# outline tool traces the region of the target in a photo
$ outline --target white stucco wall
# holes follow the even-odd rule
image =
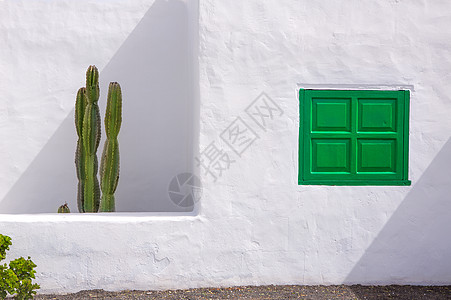
[[[446,235],[451,227],[449,171],[451,167],[449,133],[451,128],[449,86],[451,79],[451,1],[311,1],[279,0],[255,1],[172,0],[110,1],[0,1],[0,164],[0,211],[0,232],[14,238],[10,258],[30,255],[38,266],[37,280],[42,286],[41,292],[63,292],[94,288],[111,290],[132,289],[156,289],[259,284],[338,284],[342,283],[451,284],[450,242]],[[297,93],[301,86],[342,88],[357,87],[391,88],[401,86],[411,88],[409,187],[343,187],[301,186],[297,184],[299,111]],[[123,90],[142,107],[124,100],[124,112],[130,104],[130,116],[125,114],[120,138],[124,168],[118,192],[123,203],[122,211],[169,211],[164,217],[148,213],[121,213],[105,215],[10,214],[49,212],[61,202],[75,203],[75,176],[72,163],[75,135],[62,134],[72,131],[74,95],[83,80],[80,76],[92,62],[100,68],[103,87],[111,80],[124,81]],[[202,171],[203,195],[193,213],[181,212],[163,195],[172,174],[194,170],[192,157],[197,155],[213,142],[218,148],[226,150],[235,161],[216,181]],[[221,134],[238,116],[251,127],[259,138],[239,157],[233,154],[221,138]],[[282,111],[264,129],[257,126],[244,110],[263,92],[275,101]],[[153,113],[156,123],[149,122],[145,128],[159,127],[147,135],[142,147],[150,151],[134,152],[126,143],[136,144],[136,136],[147,131],[133,131],[133,113]],[[187,38],[179,44],[167,38],[166,29],[178,38]],[[172,135],[179,139],[171,145]]]

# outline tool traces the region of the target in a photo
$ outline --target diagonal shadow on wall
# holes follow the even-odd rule
[[[384,227],[346,278],[344,283],[349,284],[355,283],[368,284],[417,284],[421,285],[442,283],[451,284],[451,243],[448,235],[451,229],[451,182],[450,178],[451,168],[451,139],[446,143],[419,180],[415,183],[411,190]],[[362,300],[364,295],[360,295]]]
[[[120,181],[116,194],[117,212],[192,212],[193,207],[184,208],[176,206],[170,201],[167,190],[170,180],[180,172],[193,172],[193,159],[197,147],[199,115],[197,66],[195,49],[192,26],[198,20],[191,15],[187,2],[156,0],[139,23],[100,74],[101,96],[99,102],[102,118],[105,111],[107,88],[109,81],[116,81],[120,83],[123,91],[123,120],[119,139],[121,155],[121,168]],[[76,184],[74,156],[76,137],[74,126],[74,112],[72,111],[61,124],[52,137],[0,203],[0,213],[36,213],[55,212],[58,206],[67,201],[72,211],[76,212]],[[102,127],[102,141],[97,154],[101,154],[105,134]],[[83,85],[83,73],[79,85]]]

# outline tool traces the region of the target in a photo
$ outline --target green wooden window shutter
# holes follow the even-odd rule
[[[409,91],[339,90],[316,90],[300,89],[300,126],[299,149],[299,184],[314,185],[409,185],[408,172]]]

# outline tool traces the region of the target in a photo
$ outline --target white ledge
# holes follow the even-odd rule
[[[404,84],[332,84],[328,83],[322,84],[298,83],[298,88],[313,89],[333,89],[337,90],[344,89],[366,90],[370,89],[379,90],[408,90],[415,91],[414,85]]]
[[[126,222],[131,222],[135,223],[138,222],[161,221],[192,221],[202,218],[194,212],[190,213],[158,212],[149,213],[151,212],[142,212],[132,213],[134,212],[121,213],[115,212],[117,213],[70,213],[66,214],[62,213],[23,214],[0,214],[0,223],[10,222],[17,223],[50,222],[103,222],[107,223]]]

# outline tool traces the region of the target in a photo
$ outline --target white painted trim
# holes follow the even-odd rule
[[[415,91],[414,85],[404,84],[329,84],[331,83],[321,84],[299,83],[297,85],[298,88],[311,89],[321,89],[348,90],[352,89],[355,90],[371,90],[369,89],[378,90],[408,90]]]
[[[197,215],[187,215],[186,213],[168,212],[163,212],[159,213],[82,213],[74,213],[66,214],[58,213],[36,214],[0,214],[0,219],[2,223],[12,222],[17,223],[52,222],[58,223],[61,222],[107,222],[140,222],[163,221],[173,220],[182,221],[187,220],[191,221],[201,218]]]

